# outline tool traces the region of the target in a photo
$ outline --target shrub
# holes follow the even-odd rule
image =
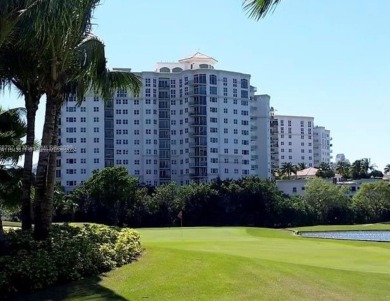
[[[49,238],[45,241],[35,241],[31,232],[18,230],[14,231],[9,231],[6,235],[9,245],[9,255],[0,257],[0,299],[4,299],[17,292],[28,292],[44,288],[57,283],[63,283],[104,272],[132,261],[140,255],[142,251],[139,234],[131,229],[124,229],[98,225],[85,225],[81,227],[66,225],[53,225]]]

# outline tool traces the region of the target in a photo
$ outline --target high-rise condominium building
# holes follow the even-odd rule
[[[273,168],[280,168],[285,163],[290,162],[294,164],[304,163],[308,167],[318,167],[321,162],[330,163],[331,155],[331,142],[330,131],[321,126],[314,126],[314,117],[278,115],[274,115],[271,111],[271,164]]]
[[[137,73],[142,79],[143,84],[141,96],[135,97],[125,89],[118,90],[111,101],[104,103],[98,95],[87,95],[80,106],[76,106],[76,98],[71,96],[62,109],[61,114],[60,136],[62,145],[73,145],[77,151],[61,153],[57,161],[57,177],[68,191],[91,176],[93,170],[116,165],[125,166],[131,175],[137,176],[140,182],[150,185],[158,185],[173,181],[179,184],[187,184],[191,181],[204,182],[217,177],[235,179],[245,176],[258,175],[264,178],[270,178],[269,127],[270,123],[269,104],[269,95],[254,95],[256,89],[250,85],[250,74],[214,69],[216,60],[201,53],[197,53],[192,56],[173,63],[158,63],[155,71]],[[129,70],[119,69],[124,72]]]

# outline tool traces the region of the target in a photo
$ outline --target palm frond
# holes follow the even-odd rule
[[[110,100],[114,91],[118,89],[128,89],[135,95],[139,94],[142,83],[140,77],[130,72],[110,71],[106,66],[105,47],[103,42],[97,37],[92,34],[87,34],[75,50],[75,60],[69,71],[69,75],[70,81],[67,85],[66,95],[72,94],[76,94],[79,101],[81,101],[88,90],[90,90],[102,96],[104,100]]]
[[[274,10],[276,6],[277,5],[282,1],[280,0],[243,0],[243,8],[247,13],[249,18],[253,18],[257,21],[262,18],[266,16],[266,15]]]

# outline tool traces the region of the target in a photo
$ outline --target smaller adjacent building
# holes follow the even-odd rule
[[[326,127],[320,126],[315,126],[313,131],[314,135],[313,148],[314,146],[314,166],[318,167],[322,162],[329,163],[331,162],[332,156],[332,152],[331,148],[332,146],[331,142],[332,138],[330,136],[330,131],[325,128]]]
[[[278,190],[283,193],[290,196],[303,196],[305,193],[305,187],[312,176],[310,176],[303,178],[298,178],[286,180],[277,180],[276,183]],[[355,195],[360,189],[361,185],[367,183],[371,183],[379,181],[382,181],[382,179],[365,179],[345,181],[341,181],[341,177],[336,177],[331,179],[327,179],[328,181],[333,183],[339,186],[348,187],[347,195],[351,197]]]
[[[322,126],[314,126],[314,117],[302,116],[280,115],[275,115],[273,110],[271,110],[270,131],[270,138],[271,162],[272,168],[280,168],[285,163],[290,162],[293,164],[305,163],[307,167],[317,167],[323,162],[331,164],[332,155],[330,131]]]

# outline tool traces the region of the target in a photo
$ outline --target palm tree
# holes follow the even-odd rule
[[[335,169],[337,173],[341,175],[344,179],[348,178],[351,166],[351,164],[347,161],[338,161],[336,165],[336,169]]]
[[[247,11],[249,17],[258,20],[266,16],[266,14],[272,11],[281,1],[282,0],[243,0],[243,6],[245,11]]]
[[[367,177],[368,177],[369,173],[369,171],[371,171],[375,169],[375,164],[371,164],[371,159],[369,158],[365,158],[361,159],[361,164],[362,170]]]
[[[316,174],[316,176],[323,178],[329,178],[334,177],[335,174],[329,163],[325,162],[321,162],[318,168],[318,170]]]
[[[384,169],[384,173],[387,175],[389,175],[390,173],[390,164],[387,164]]]
[[[307,168],[306,164],[303,162],[302,163],[298,163],[297,166],[297,170],[303,170]]]
[[[23,1],[7,0],[2,0],[0,3],[0,47],[9,38],[12,32],[14,27],[18,21],[29,4],[26,2],[23,6]]]
[[[0,189],[0,205],[5,206],[15,205],[18,201],[20,197],[20,189],[21,169],[13,167],[17,164],[19,158],[23,153],[23,143],[21,139],[26,135],[26,126],[23,119],[24,110],[20,108],[13,109],[5,111],[0,107]],[[4,250],[5,246],[4,233],[0,214],[0,255]]]
[[[287,174],[288,178],[289,180],[291,175],[292,174],[296,174],[297,172],[297,167],[293,164],[290,162],[286,162],[284,163],[283,163],[280,169],[281,173],[283,174]]]
[[[41,142],[43,148],[48,148],[57,144],[58,136],[58,122],[60,109],[67,96],[76,93],[80,102],[87,90],[99,91],[104,99],[109,99],[115,89],[127,87],[136,93],[140,87],[140,79],[130,72],[111,72],[107,69],[104,48],[104,44],[91,33],[91,19],[93,10],[100,1],[96,0],[66,0],[62,1],[46,0],[38,3],[35,8],[36,14],[31,14],[32,18],[37,18],[41,20],[39,25],[34,27],[34,43],[42,51],[38,61],[42,67],[43,79],[42,87],[47,97],[43,134]],[[35,213],[35,236],[39,239],[46,239],[51,222],[53,207],[53,194],[55,183],[55,170],[56,152],[40,152],[36,178]]]
[[[24,172],[22,188],[23,192],[21,200],[22,206],[21,214],[22,224],[22,229],[25,230],[31,229],[32,225],[31,190],[32,176],[33,152],[35,141],[35,126],[36,114],[41,96],[43,95],[43,90],[41,87],[41,81],[39,63],[37,58],[39,54],[39,50],[32,47],[29,49],[23,49],[12,43],[5,43],[0,49],[0,89],[3,89],[10,85],[16,86],[20,94],[24,96],[26,112],[27,112],[27,133],[23,172]],[[24,33],[22,32],[23,28],[16,26],[13,35],[14,38],[22,38]]]

